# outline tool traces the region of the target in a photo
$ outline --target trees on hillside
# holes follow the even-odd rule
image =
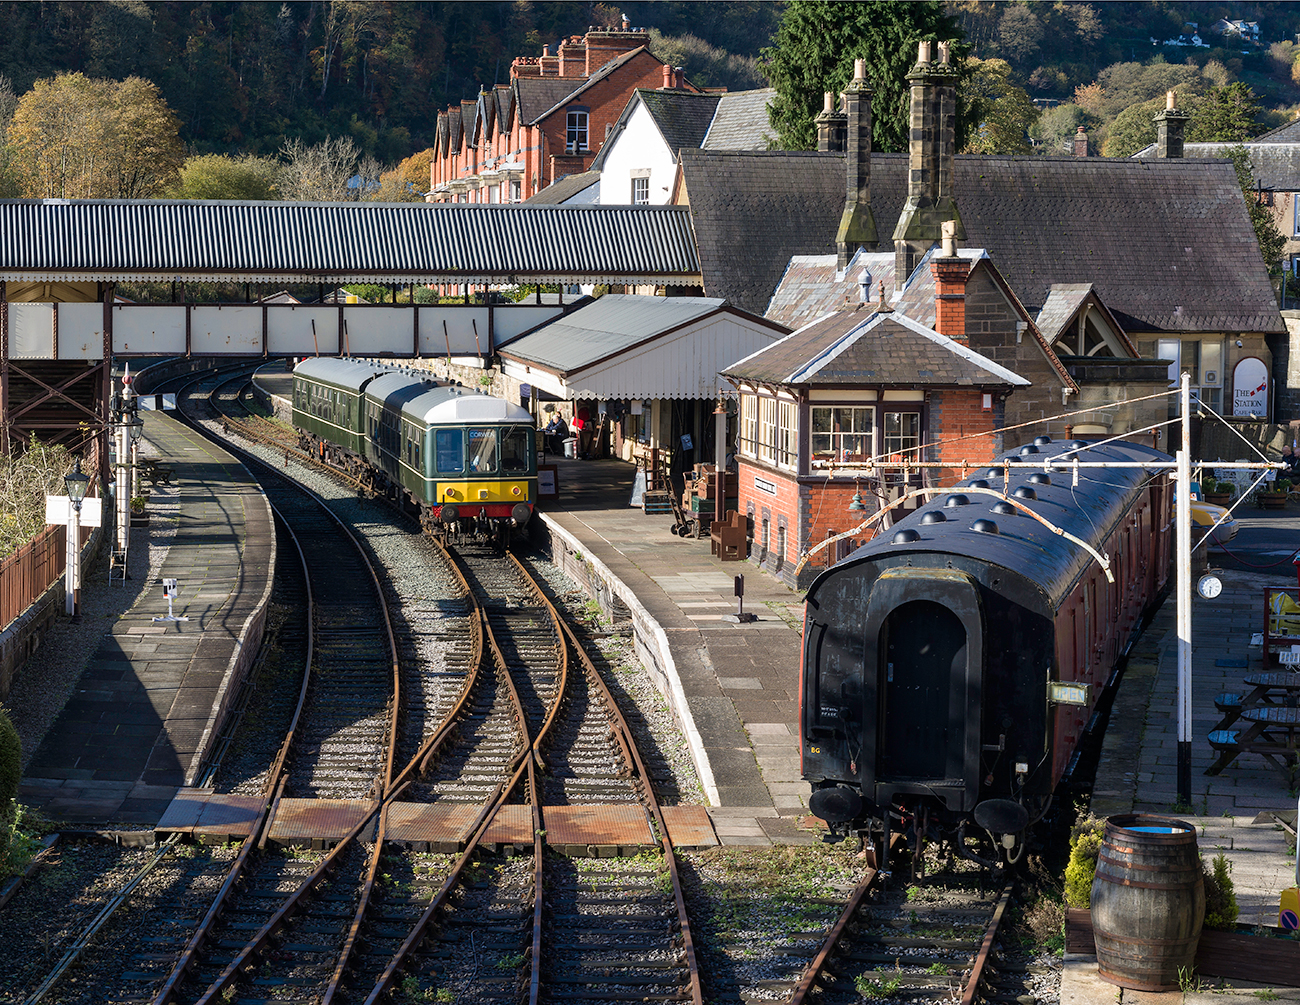
[[[18,100],[6,131],[24,196],[40,198],[151,198],[174,181],[183,159],[178,120],[153,84],[135,76],[122,81],[92,80],[79,72],[39,81]]]
[[[1204,96],[1193,104],[1191,110],[1192,117],[1187,126],[1187,141],[1215,142],[1239,142],[1249,139],[1263,131],[1256,121],[1260,110],[1256,96],[1249,86],[1240,81],[1221,87],[1211,87]]]
[[[813,149],[816,142],[815,116],[821,111],[823,92],[843,92],[851,80],[854,58],[865,58],[873,90],[873,148],[882,151],[906,150],[909,87],[905,76],[916,61],[917,41],[961,39],[960,27],[937,0],[910,3],[792,0],[786,8],[773,46],[762,50],[762,69],[776,92],[769,115],[780,146],[786,149]]]
[[[1030,152],[1028,132],[1040,116],[1027,92],[1013,83],[1011,67],[1006,61],[999,59],[980,60],[970,59],[967,68],[971,72],[963,88],[971,124],[967,144],[963,152],[981,154],[1026,154]]]
[[[215,154],[206,154],[189,157],[181,168],[176,186],[166,194],[171,198],[189,200],[270,200],[276,198],[276,179],[280,166],[275,160],[250,156],[237,157]]]

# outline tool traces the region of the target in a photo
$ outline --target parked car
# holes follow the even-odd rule
[[[1210,531],[1210,544],[1220,546],[1228,544],[1236,535],[1238,527],[1234,518],[1229,514],[1218,527],[1214,527],[1215,522],[1227,512],[1227,508],[1218,506],[1199,500],[1194,499],[1191,504],[1192,531],[1195,542],[1199,544],[1206,534]]]

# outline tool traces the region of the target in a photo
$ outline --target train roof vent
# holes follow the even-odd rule
[[[1027,456],[1039,453],[1038,447],[1032,444],[1028,444],[1021,447],[1019,453],[1022,456]]]
[[[990,487],[989,482],[983,478],[973,479],[969,484],[969,487],[987,489]]]
[[[920,540],[920,536],[919,532],[912,528],[908,528],[897,531],[891,539],[891,544],[900,544],[913,543]]]
[[[999,534],[998,525],[994,521],[987,519],[978,519],[972,523],[971,528],[974,532],[989,534]]]
[[[945,500],[944,506],[950,508],[964,506],[970,504],[970,498],[966,495],[961,493],[957,493],[948,496]]]
[[[1033,500],[1037,500],[1037,493],[1032,487],[1026,486],[1021,486],[1013,491],[1013,496],[1022,499]]]
[[[924,514],[921,520],[922,525],[929,525],[943,523],[947,521],[947,516],[941,511],[929,511]]]
[[[990,509],[993,513],[1010,516],[1015,515],[1017,511],[1015,506],[1009,502],[1003,501],[999,501]]]
[[[989,467],[984,474],[984,478],[1000,478],[1002,475],[1002,469],[998,467]]]
[[[1033,484],[1051,486],[1051,481],[1050,476],[1045,473],[1037,472],[1029,476],[1028,481]]]
[[[1050,436],[1042,435],[1034,439],[1033,444],[1039,446],[1044,446],[1049,445],[1053,442]]]

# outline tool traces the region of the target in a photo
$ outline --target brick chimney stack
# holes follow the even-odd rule
[[[879,239],[871,207],[870,180],[872,141],[872,90],[866,80],[865,59],[855,59],[853,80],[844,94],[844,106],[847,117],[846,152],[846,202],[837,234],[838,270],[846,269],[854,253],[863,247],[874,247]]]
[[[1178,110],[1175,104],[1176,92],[1171,90],[1166,93],[1166,108],[1154,117],[1157,129],[1157,142],[1156,157],[1161,158],[1182,158],[1184,154],[1184,126],[1191,116]]]
[[[1084,126],[1080,125],[1073,139],[1073,153],[1075,157],[1088,157],[1088,137],[1085,131]]]
[[[944,221],[942,225],[942,254],[931,259],[931,269],[936,285],[936,315],[935,330],[963,344],[968,345],[965,322],[965,286],[970,271],[971,261],[957,257],[955,221]]]
[[[910,104],[908,197],[894,232],[897,283],[901,289],[926,252],[939,241],[941,224],[947,220],[955,223],[954,239],[964,241],[965,235],[953,192],[957,72],[950,62],[949,42],[939,41],[939,62],[931,61],[931,42],[919,42],[918,62],[909,73]]]
[[[845,148],[847,124],[847,116],[836,110],[835,95],[831,92],[824,92],[824,110],[815,118],[818,134],[818,144],[817,148],[819,152],[843,152]]]

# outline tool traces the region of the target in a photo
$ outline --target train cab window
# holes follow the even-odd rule
[[[497,473],[499,458],[498,430],[494,428],[468,428],[470,463],[471,472],[482,474]]]
[[[464,453],[463,434],[460,428],[454,429],[440,429],[435,431],[435,456],[437,469],[440,473],[455,474],[464,472]]]
[[[502,473],[526,474],[529,470],[529,459],[528,448],[531,431],[525,427],[511,427],[502,431],[501,442],[501,469]]]

